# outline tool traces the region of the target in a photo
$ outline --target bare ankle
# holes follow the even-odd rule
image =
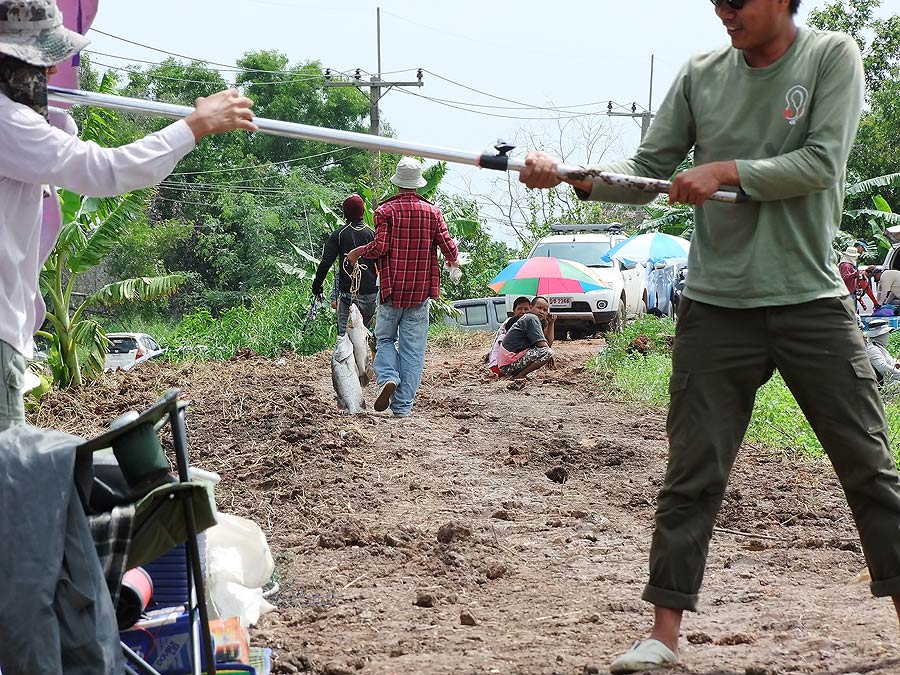
[[[662,643],[676,654],[678,653],[678,641],[683,611],[679,610],[656,606],[654,614],[654,623],[650,638],[658,641]]]

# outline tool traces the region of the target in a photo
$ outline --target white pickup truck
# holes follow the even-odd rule
[[[617,260],[606,262],[601,258],[610,248],[627,238],[619,223],[599,225],[554,225],[551,229],[554,234],[541,238],[533,247],[527,258],[546,256],[576,261],[588,266],[606,288],[579,294],[554,294],[548,296],[552,312],[557,315],[556,334],[562,336],[567,331],[573,339],[594,335],[600,331],[620,329],[626,320],[647,312],[646,272],[642,265],[629,265]],[[515,296],[507,296],[506,309],[511,316]]]

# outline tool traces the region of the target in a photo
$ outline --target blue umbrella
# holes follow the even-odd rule
[[[610,262],[614,259],[623,260],[632,263],[656,263],[679,258],[687,258],[691,242],[680,237],[662,233],[647,233],[633,236],[621,242],[607,251],[602,257],[603,261]]]

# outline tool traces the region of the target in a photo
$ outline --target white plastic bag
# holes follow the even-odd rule
[[[207,585],[211,612],[218,618],[239,617],[242,626],[247,627],[256,623],[261,615],[276,608],[262,597],[262,588],[269,580],[275,568],[269,547],[261,528],[250,520],[220,512],[217,516],[217,525],[206,531],[207,551]]]

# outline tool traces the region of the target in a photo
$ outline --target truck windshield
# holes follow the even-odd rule
[[[609,250],[610,246],[608,242],[581,242],[550,242],[537,245],[530,257],[554,257],[579,262],[590,267],[608,267],[612,264],[604,261],[600,258]]]

